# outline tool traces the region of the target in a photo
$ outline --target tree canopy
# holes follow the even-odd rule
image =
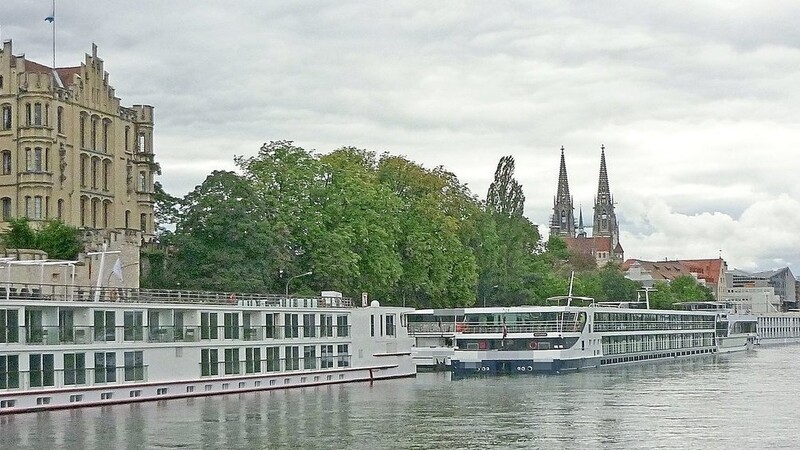
[[[175,251],[166,260],[162,278],[146,281],[164,287],[181,287],[230,291],[283,292],[290,277],[312,272],[291,282],[291,293],[318,293],[322,290],[336,290],[354,298],[365,292],[385,303],[421,307],[451,307],[477,304],[512,305],[541,303],[548,297],[567,293],[569,272],[577,265],[559,238],[543,243],[537,226],[523,215],[525,196],[514,174],[514,160],[510,155],[500,159],[485,201],[476,197],[454,174],[441,167],[427,168],[402,156],[376,153],[353,147],[343,147],[323,155],[310,152],[289,141],[266,142],[254,157],[236,157],[237,171],[213,171],[203,183],[180,200],[162,192],[155,201],[159,223],[175,223],[175,234],[163,233]],[[597,270],[584,263],[578,285],[599,298],[635,295],[632,285],[614,268]]]

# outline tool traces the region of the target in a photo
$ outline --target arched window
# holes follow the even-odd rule
[[[80,131],[80,147],[82,148],[86,148],[86,123],[87,117],[85,113],[81,113],[80,120],[79,133]]]
[[[126,125],[124,133],[124,151],[129,151],[130,147],[130,127]]]
[[[0,75],[0,89],[4,88],[3,87],[3,77],[4,76]]]
[[[130,210],[126,210],[125,213],[125,228],[128,229],[130,228],[130,218],[131,212]]]
[[[140,227],[141,231],[146,233],[147,231],[147,215],[143,212],[140,216]]]
[[[12,156],[10,150],[2,150],[2,174],[7,175],[11,174],[12,168]]]
[[[146,151],[146,144],[145,133],[141,131],[138,135],[138,147],[137,151],[141,153],[147,152]]]
[[[91,167],[91,188],[96,189],[98,185],[97,180],[98,182],[99,162],[99,158],[92,158]]]
[[[81,227],[86,227],[86,220],[88,209],[88,203],[89,201],[87,197],[83,196],[80,201],[81,201],[80,210],[80,219]]]
[[[2,129],[5,130],[11,129],[12,125],[12,112],[11,105],[5,103],[2,107]]]
[[[103,147],[102,151],[107,153],[109,150],[109,140],[110,136],[109,135],[111,122],[107,119],[105,119],[102,126],[103,130]]]
[[[33,125],[37,126],[41,126],[43,124],[42,117],[42,104],[40,103],[35,103],[34,105],[33,118]]]
[[[147,192],[146,172],[144,171],[140,171],[139,174],[139,181],[138,185],[139,189],[138,188],[139,192]]]
[[[63,199],[59,199],[57,203],[57,217],[59,220],[63,220],[64,210],[63,212],[64,206],[64,201]]]
[[[57,133],[62,134],[63,134],[63,107],[59,106],[57,109]]]
[[[109,227],[110,219],[110,212],[111,202],[109,201],[104,201],[103,204],[103,225],[104,229]]]
[[[25,108],[25,123],[26,127],[31,125],[32,115],[31,105],[30,103],[26,103]]]
[[[80,166],[80,181],[81,187],[86,187],[86,176],[88,168],[87,166],[89,157],[85,155],[81,155]]]
[[[2,221],[7,222],[12,218],[12,209],[11,211],[12,203],[11,198],[5,196],[2,200]]]
[[[94,115],[91,119],[91,137],[90,135],[91,147],[94,150],[98,149],[97,148],[97,125],[98,119]]]
[[[103,160],[103,190],[108,191],[109,187],[109,182],[111,167],[111,163],[109,160],[105,160],[104,162]]]
[[[91,203],[92,212],[91,210],[92,218],[92,227],[97,228],[98,226],[98,220],[100,201],[100,200],[96,198],[91,200],[92,205]]]

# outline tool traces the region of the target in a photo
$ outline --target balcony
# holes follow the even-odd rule
[[[29,171],[25,172],[19,172],[19,185],[24,186],[53,185],[53,175],[51,172],[37,171]]]
[[[43,140],[52,141],[54,138],[53,133],[53,129],[49,127],[41,126],[25,126],[18,129],[18,141],[23,142],[29,140]]]

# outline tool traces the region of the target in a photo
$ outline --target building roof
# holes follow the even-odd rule
[[[38,73],[50,75],[58,75],[61,87],[73,84],[74,75],[80,75],[81,66],[65,67],[59,67],[54,70],[50,67],[27,59],[25,61],[25,71],[28,72]]]
[[[611,236],[595,236],[593,237],[563,237],[569,250],[573,252],[578,253],[593,255],[598,251],[611,252]]]
[[[717,284],[722,273],[721,271],[724,266],[724,260],[717,259],[679,260],[649,261],[630,259],[623,263],[621,269],[626,272],[633,264],[638,264],[644,270],[650,273],[654,280],[672,280],[681,276],[694,276],[707,282]]]
[[[722,258],[715,258],[713,259],[703,259],[677,260],[687,266],[691,272],[697,274],[698,278],[702,278],[708,282],[718,284],[722,275],[723,277],[726,264]]]

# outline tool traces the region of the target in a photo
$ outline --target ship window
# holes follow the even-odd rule
[[[225,348],[224,351],[224,357],[225,375],[237,374],[240,372],[239,353],[239,348]]]
[[[37,397],[36,402],[37,406],[46,405],[50,404],[51,402],[51,397]]]
[[[113,393],[111,392],[103,392],[105,393],[101,393],[101,400],[108,400],[112,399],[113,395]]]
[[[19,388],[19,359],[18,355],[0,355],[0,389]]]
[[[337,318],[337,337],[345,337],[349,335],[348,316],[344,315],[338,315]]]
[[[201,349],[201,376],[219,375],[218,349]]]
[[[86,383],[85,353],[66,353],[63,355],[64,367],[64,385],[81,385]]]
[[[321,353],[320,364],[320,368],[324,369],[333,367],[333,345],[320,345]]]
[[[284,348],[285,364],[285,370],[299,370],[299,346],[288,346]]]
[[[94,352],[94,373],[95,383],[110,383],[116,381],[116,352]]]
[[[304,353],[303,357],[304,363],[304,369],[316,369],[316,346],[312,345],[304,346]]]
[[[140,381],[144,380],[144,375],[143,352],[141,351],[124,352],[124,361],[125,381]]]
[[[79,402],[83,401],[83,395],[81,394],[72,394],[74,395],[70,395],[70,399],[68,400],[72,403],[73,402]]]
[[[31,387],[54,386],[54,354],[29,354],[29,371],[30,385]]]
[[[393,314],[387,314],[386,317],[386,335],[389,336],[395,336],[396,332],[395,329],[395,315]]]
[[[261,373],[261,349],[258,347],[253,347],[251,348],[245,348],[245,368],[246,373]]]
[[[270,372],[275,371],[280,371],[280,362],[279,347],[266,347],[266,371]]]
[[[350,362],[349,345],[347,344],[339,344],[337,347],[337,367],[350,367]]]
[[[239,339],[239,317],[238,313],[224,313],[223,319],[224,321],[224,339]]]

